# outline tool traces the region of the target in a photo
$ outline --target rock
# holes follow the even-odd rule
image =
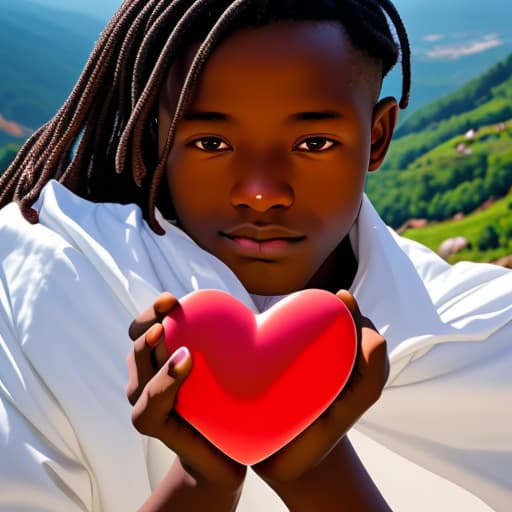
[[[468,247],[469,244],[467,238],[460,236],[457,237],[449,238],[442,242],[438,249],[438,254],[445,259],[450,257],[464,249]]]
[[[508,255],[492,262],[494,264],[505,267],[506,268],[512,269],[512,255]]]

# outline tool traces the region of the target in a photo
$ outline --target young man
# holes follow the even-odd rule
[[[80,104],[76,91],[62,114],[27,146],[2,183],[21,203],[8,205],[1,211],[2,261],[0,330],[3,350],[0,427],[6,456],[0,464],[2,507],[56,510],[229,510],[249,508],[252,499],[258,510],[341,510],[385,510],[399,502],[407,491],[389,489],[404,476],[404,465],[374,483],[365,470],[382,447],[359,459],[345,434],[352,425],[382,445],[467,488],[500,511],[510,499],[510,427],[503,398],[510,392],[511,272],[487,265],[449,266],[425,248],[394,236],[383,224],[363,194],[365,175],[381,164],[392,135],[397,107],[393,99],[378,100],[381,79],[389,64],[381,30],[382,8],[373,2],[326,2],[319,5],[237,2],[229,4],[197,2],[183,15],[184,2],[125,3],[93,56],[98,72]],[[263,481],[216,450],[172,413],[174,395],[190,368],[190,357],[169,360],[159,347],[161,317],[176,301],[163,290],[177,298],[202,287],[224,289],[256,311],[266,309],[283,295],[310,286],[337,292],[350,304],[360,330],[359,378],[312,427],[254,469]],[[108,57],[124,32],[119,66],[127,72],[135,64],[131,88],[136,99],[127,119],[111,106],[127,96],[117,72],[110,96],[101,94],[110,72]],[[129,424],[130,409],[125,400],[125,353],[131,350],[125,332],[134,317],[131,333],[136,340],[129,359],[129,392],[136,426],[153,438],[141,437]],[[163,50],[150,52],[158,30],[166,30],[172,13],[175,28]],[[117,153],[117,171],[128,165],[141,190],[115,175],[112,155]],[[180,22],[189,29],[195,19],[200,46],[186,37],[179,46]],[[65,154],[81,130],[80,119],[86,124],[80,148],[70,163]],[[142,26],[147,31],[133,59],[128,59],[134,32]],[[176,66],[159,66],[173,42],[180,51]],[[153,73],[141,72],[145,57],[158,60]],[[379,397],[387,375],[384,336],[389,350],[390,370],[385,390]],[[22,217],[36,210],[40,222],[32,227]],[[48,146],[53,128],[61,136],[53,152]],[[367,29],[369,39],[359,40],[353,24]],[[168,223],[151,207],[156,203],[177,226]],[[374,44],[363,12],[372,14]],[[66,129],[66,112],[75,111],[74,124]],[[68,188],[46,181],[59,175]],[[134,197],[141,207],[118,204]],[[412,496],[404,509],[421,507]],[[260,17],[256,27],[248,26],[252,15]],[[88,106],[86,123],[79,114]],[[114,136],[106,137],[109,122]],[[212,26],[205,38],[204,24]]]

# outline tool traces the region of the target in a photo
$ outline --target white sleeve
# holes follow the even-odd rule
[[[79,251],[43,225],[14,227],[20,214],[16,210],[0,212],[0,393],[0,510],[26,512],[38,510],[52,512],[136,510],[151,493],[151,484],[148,472],[145,442],[130,423],[130,407],[125,395],[127,376],[125,358],[131,346],[126,329],[134,313],[124,307],[130,301],[118,299],[121,287],[114,288]]]
[[[62,410],[20,349],[20,343],[9,313],[9,300],[4,287],[4,275],[0,279],[0,488],[0,510],[63,512],[93,510],[90,478],[73,431]]]
[[[235,276],[224,264],[198,247],[181,231],[172,228],[163,237],[151,232],[137,206],[88,203],[55,182],[49,182],[35,205],[39,212],[39,223],[31,226],[23,219],[15,203],[0,209],[0,510],[102,511],[135,510],[145,501],[155,487],[161,468],[168,464],[168,450],[149,450],[151,442],[134,429],[130,420],[131,409],[125,394],[127,379],[126,355],[133,348],[127,332],[131,320],[151,303],[159,291],[168,290],[179,297],[197,288],[217,288],[232,291],[250,306],[252,301]]]
[[[391,352],[392,378],[379,401],[359,422],[358,429],[392,450],[475,494],[497,511],[507,512],[512,502],[512,273],[492,265],[465,264],[449,267],[426,282],[446,332],[432,335],[428,348],[423,340],[406,340]]]

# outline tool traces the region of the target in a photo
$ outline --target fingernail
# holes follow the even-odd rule
[[[170,368],[176,368],[190,356],[190,352],[188,348],[183,346],[182,346],[173,353],[171,357],[169,362],[170,366]]]
[[[152,347],[157,344],[160,339],[160,337],[162,333],[162,328],[161,324],[157,324],[155,325],[154,325],[147,331],[145,340],[147,344],[151,347]]]

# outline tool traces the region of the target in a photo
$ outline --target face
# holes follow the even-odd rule
[[[169,155],[166,168],[170,194],[180,225],[199,245],[226,263],[250,292],[265,295],[283,294],[311,286],[325,288],[336,250],[358,216],[367,171],[378,167],[386,151],[396,115],[396,103],[390,100],[376,106],[378,65],[353,48],[340,28],[336,24],[291,22],[239,31],[224,41],[210,58],[197,85],[185,116],[178,124],[174,143]],[[170,124],[173,96],[165,90],[160,101],[159,124],[159,143],[163,146]]]

